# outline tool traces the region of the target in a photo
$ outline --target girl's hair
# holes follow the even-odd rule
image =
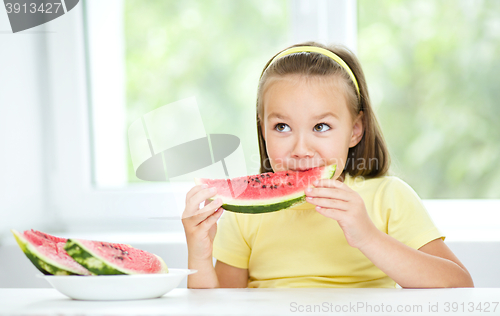
[[[364,114],[362,119],[364,131],[362,138],[356,146],[349,148],[348,157],[342,176],[348,173],[352,176],[360,176],[371,178],[387,175],[390,164],[390,156],[380,128],[371,106],[366,81],[360,64],[355,55],[344,46],[325,46],[312,41],[288,47],[303,46],[315,46],[327,49],[339,56],[350,68],[358,82],[360,93],[359,98],[354,84],[345,70],[337,63],[329,57],[318,53],[296,53],[285,56],[271,62],[279,53],[272,57],[264,68],[260,78],[257,97],[257,126],[260,156],[260,173],[273,171],[270,164],[262,131],[261,120],[264,111],[262,99],[266,89],[266,84],[270,78],[276,79],[288,75],[321,76],[336,76],[344,87],[346,98],[351,115],[354,119],[362,110]]]

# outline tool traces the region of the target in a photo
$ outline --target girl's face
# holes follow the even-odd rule
[[[363,137],[362,112],[354,118],[350,113],[340,80],[332,76],[324,77],[314,76],[288,75],[284,77],[274,78],[267,82],[268,86],[263,95],[263,117],[261,117],[263,135],[271,166],[275,172],[287,170],[303,171],[315,167],[333,164],[337,164],[336,179],[342,172],[346,162],[349,148],[355,146]]]

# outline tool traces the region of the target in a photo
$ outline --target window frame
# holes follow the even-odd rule
[[[55,213],[67,230],[98,229],[101,222],[116,221],[116,228],[122,230],[165,229],[165,224],[160,221],[150,221],[148,225],[138,225],[138,219],[144,219],[148,217],[165,216],[166,208],[171,219],[180,219],[182,211],[180,205],[172,207],[174,200],[182,202],[189,186],[173,185],[166,183],[150,183],[130,184],[120,187],[97,187],[93,185],[94,170],[92,140],[94,133],[90,119],[94,114],[91,105],[99,101],[89,94],[93,92],[91,79],[93,74],[89,74],[87,44],[84,12],[88,6],[85,0],[74,8],[67,18],[58,19],[51,24],[55,34],[46,37],[48,65],[50,72],[48,78],[49,93],[52,104],[49,115],[52,126],[48,145],[52,159],[47,160],[49,200],[47,213]],[[335,42],[342,43],[356,52],[357,31],[356,22],[357,15],[356,1],[342,0],[325,1],[291,0],[292,40],[296,42],[313,39],[323,42]],[[445,233],[449,231],[498,230],[500,215],[500,199],[482,200],[470,200],[451,199],[447,200],[422,200],[440,229]],[[172,231],[181,230],[180,221],[173,220],[169,227]]]

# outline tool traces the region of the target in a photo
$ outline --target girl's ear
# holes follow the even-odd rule
[[[351,148],[355,146],[359,143],[363,136],[364,132],[363,119],[363,115],[364,115],[363,111],[360,111],[360,112],[355,120],[353,124],[353,127],[351,139],[349,144],[349,148]]]

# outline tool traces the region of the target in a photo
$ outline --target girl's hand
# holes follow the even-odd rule
[[[192,188],[186,195],[186,207],[182,215],[182,221],[185,231],[188,249],[188,254],[189,258],[195,261],[212,260],[213,241],[217,230],[217,221],[223,213],[223,209],[221,208],[222,202],[219,198],[211,202],[207,200],[216,194],[216,188],[208,188],[207,185],[199,185]],[[204,207],[200,209],[199,204],[205,201]]]
[[[306,201],[312,204],[317,205],[316,210],[321,214],[337,221],[343,231],[349,245],[356,248],[361,248],[377,231],[377,229],[368,215],[365,206],[364,202],[359,194],[340,181],[329,179],[318,180],[314,183],[315,187],[305,189]]]

